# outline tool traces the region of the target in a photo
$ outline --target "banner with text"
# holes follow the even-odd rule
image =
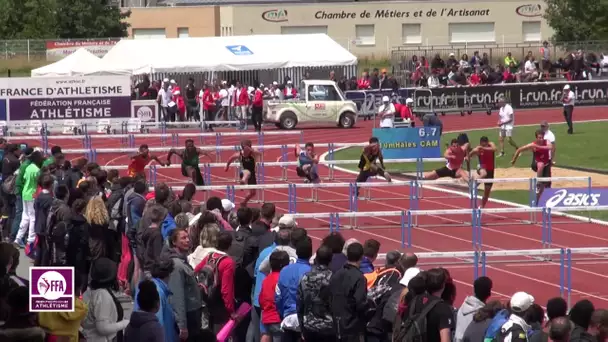
[[[38,120],[42,121],[108,119],[131,118],[131,99],[130,80],[129,76],[91,76],[89,77],[65,78],[6,78],[0,79],[0,121],[21,121]]]
[[[415,88],[402,88],[395,90],[390,89],[346,91],[346,98],[356,102],[361,114],[367,115],[376,113],[381,103],[381,97],[386,96],[395,98],[404,104],[407,97],[414,98],[416,107],[428,108],[433,107],[438,113],[443,108],[465,107],[465,101],[473,108],[479,108],[492,107],[500,96],[504,95],[514,108],[549,108],[562,106],[563,86],[569,84],[575,95],[575,106],[608,105],[608,81],[582,81],[575,82],[523,83],[479,86],[473,87],[448,87],[431,89],[431,94],[427,91],[418,91],[414,94]]]
[[[593,188],[586,187],[582,188],[552,188],[544,190],[539,201],[539,207],[568,207],[591,206],[603,206],[608,205],[608,189],[602,188]]]
[[[442,154],[440,146],[440,131],[435,127],[428,127],[424,128],[383,128],[373,129],[373,135],[379,139],[382,152],[385,159],[406,159],[429,158],[441,158]]]
[[[90,52],[100,58],[101,58],[118,43],[119,39],[109,39],[105,40],[62,40],[46,41],[46,56],[48,61],[56,61],[66,57],[79,49],[84,47]]]

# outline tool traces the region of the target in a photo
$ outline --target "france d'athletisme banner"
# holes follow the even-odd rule
[[[385,128],[373,129],[373,136],[379,138],[381,149],[385,159],[406,159],[429,158],[442,158],[442,153],[440,143],[441,136],[438,127],[425,127],[420,128]]]
[[[544,190],[539,202],[539,207],[566,207],[589,206],[601,206],[608,205],[608,189],[596,188],[590,188],[587,187],[583,188],[552,188]]]
[[[397,89],[365,90],[345,91],[346,98],[355,102],[361,114],[368,115],[377,113],[383,96],[395,97],[400,103],[405,103],[405,99],[409,97],[415,99],[416,107],[430,108],[431,104],[438,113],[443,108],[465,107],[465,102],[474,109],[492,107],[497,101],[500,96],[505,96],[514,108],[549,108],[562,106],[562,94],[564,85],[569,84],[575,95],[575,104],[579,106],[602,105],[608,104],[608,81],[600,81],[559,82],[537,83],[521,83],[467,87],[448,87],[431,89],[431,94],[427,89],[403,88]]]
[[[58,120],[100,119],[131,118],[131,92],[129,76],[89,76],[85,77],[45,78],[6,78],[0,79],[0,120],[15,121],[41,120],[39,121]]]

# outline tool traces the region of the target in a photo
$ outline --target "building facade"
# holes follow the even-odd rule
[[[129,37],[135,39],[174,38],[199,37],[220,36],[220,6],[201,6],[199,7],[164,7],[130,8],[131,15],[126,21],[130,24],[129,31]]]
[[[542,1],[526,0],[481,1],[462,2],[440,1],[377,2],[254,5],[223,6],[221,10],[221,32],[225,35],[231,35],[276,34],[326,33],[357,56],[378,58],[387,57],[393,48],[399,46],[412,47],[461,45],[539,43],[550,38],[552,31],[542,17],[545,5]]]

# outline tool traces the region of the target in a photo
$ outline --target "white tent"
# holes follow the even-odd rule
[[[259,35],[197,38],[156,39],[146,40],[121,40],[103,57],[101,70],[108,72],[128,72],[134,75],[165,72],[202,72],[225,71],[264,70],[281,68],[304,67],[347,66],[357,65],[357,58],[325,34],[308,34],[306,35]]]
[[[128,73],[116,71],[112,72],[105,72],[100,70],[102,64],[101,59],[90,52],[85,48],[80,48],[73,53],[62,59],[56,62],[31,71],[31,77],[53,77],[74,76],[93,75],[116,74],[128,74]]]

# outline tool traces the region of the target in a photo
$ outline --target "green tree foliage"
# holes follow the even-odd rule
[[[130,16],[130,12],[122,12],[117,6],[109,6],[107,1],[101,0],[0,0],[0,39],[18,39],[87,38],[126,37],[128,25],[122,21]]]
[[[608,0],[545,0],[547,5],[544,16],[550,26],[555,32],[552,38],[556,42],[579,42],[593,40],[608,40]]]

